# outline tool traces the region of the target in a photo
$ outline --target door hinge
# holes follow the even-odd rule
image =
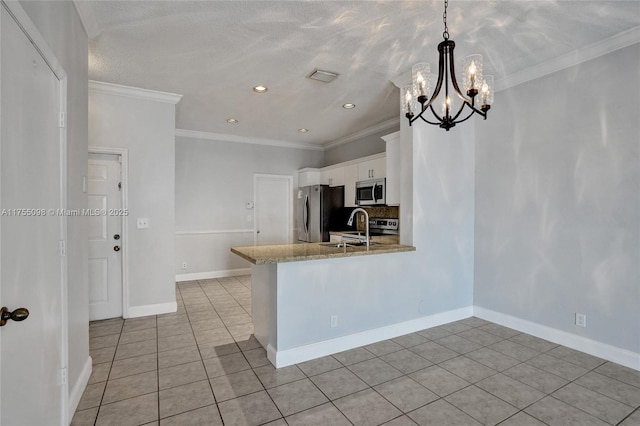
[[[59,123],[58,123],[60,128],[64,128],[65,126],[65,113],[61,111],[60,113],[59,111]]]
[[[68,372],[67,368],[63,368],[59,370],[58,383],[60,386],[65,385],[67,384],[68,380]]]
[[[118,189],[121,190],[122,188],[122,182],[119,182],[118,185]]]
[[[66,256],[66,244],[65,240],[59,240],[59,255],[62,257]]]

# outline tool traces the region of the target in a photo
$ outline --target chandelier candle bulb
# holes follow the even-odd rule
[[[483,111],[488,110],[493,103],[494,97],[493,91],[494,79],[494,75],[486,75],[483,82],[482,87],[482,102],[481,107]]]
[[[414,95],[420,103],[424,103],[430,95],[430,65],[427,63],[417,63],[412,68],[412,77],[414,89]]]

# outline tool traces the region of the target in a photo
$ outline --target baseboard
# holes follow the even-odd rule
[[[473,311],[474,316],[507,327],[589,354],[636,370],[640,370],[640,354],[624,349],[590,339],[550,327],[477,306],[474,306]]]
[[[345,336],[289,349],[278,351],[269,345],[266,349],[268,358],[276,368],[279,368],[314,359],[385,340],[440,325],[470,317],[473,313],[473,307],[469,306],[416,319]]]
[[[177,311],[177,302],[168,302],[170,303],[165,303],[149,305],[134,306],[130,306],[127,310],[126,314],[122,316],[125,318],[133,318],[152,315],[157,315],[169,313],[173,313]]]
[[[91,375],[92,371],[92,358],[89,356],[85,363],[77,380],[73,385],[69,394],[68,405],[69,403],[69,411],[70,416],[69,421],[72,419],[78,406],[83,393],[85,390]]]
[[[176,274],[176,282],[199,280],[211,279],[229,277],[245,275],[251,275],[251,268],[242,268],[240,269],[222,270],[214,271],[210,271],[195,273]]]

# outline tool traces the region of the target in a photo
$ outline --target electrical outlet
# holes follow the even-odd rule
[[[586,314],[579,313],[575,313],[575,325],[582,327],[586,327]]]
[[[336,328],[338,325],[338,316],[336,315],[332,315],[331,318],[330,325],[331,323],[331,328]]]
[[[187,262],[185,261],[183,261],[181,267],[183,270],[187,269]]]

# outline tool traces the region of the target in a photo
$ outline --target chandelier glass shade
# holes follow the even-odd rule
[[[448,0],[444,0],[445,7],[443,17],[444,29],[443,36],[444,40],[438,45],[439,59],[437,76],[431,74],[431,69],[429,63],[417,63],[412,68],[412,84],[406,86],[401,89],[401,108],[410,125],[418,119],[430,124],[436,125],[448,131],[457,124],[465,121],[476,113],[486,119],[487,113],[493,102],[493,75],[484,75],[483,70],[482,56],[476,54],[467,56],[462,63],[462,72],[461,88],[456,78],[454,63],[454,41],[450,40],[446,21],[447,15]]]

